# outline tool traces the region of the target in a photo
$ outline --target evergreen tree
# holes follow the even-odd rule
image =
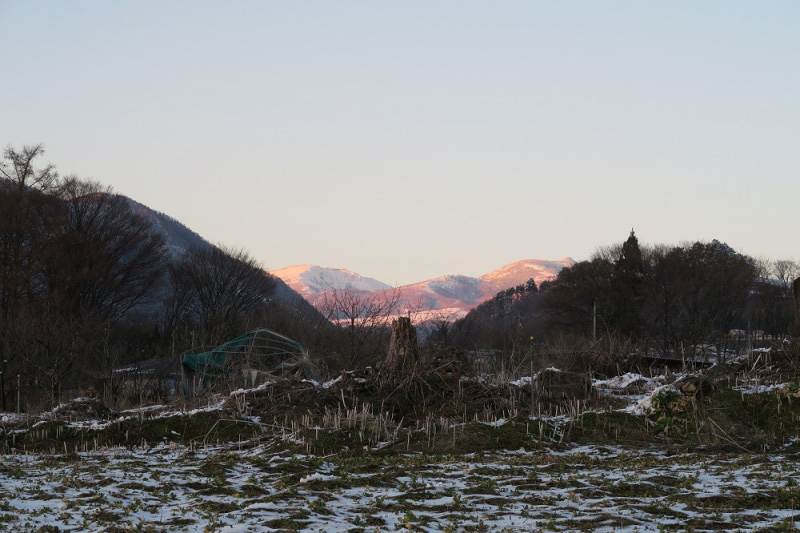
[[[532,293],[534,292],[538,292],[538,288],[534,279],[533,278],[529,278],[525,284],[525,288],[526,292]]]
[[[643,301],[644,264],[637,237],[632,229],[628,238],[624,243],[619,257],[615,264],[611,282],[612,296],[612,314],[610,322],[612,327],[624,334],[634,337],[638,337],[641,331],[641,313]]]

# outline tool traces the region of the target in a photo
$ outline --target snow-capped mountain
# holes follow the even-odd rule
[[[566,257],[556,261],[532,259],[525,259],[508,264],[484,275],[479,278],[486,283],[487,289],[495,293],[499,291],[525,283],[529,279],[533,278],[537,285],[546,280],[553,279],[562,268],[571,266],[576,263],[572,258]]]
[[[270,272],[281,279],[294,290],[308,299],[313,300],[312,296],[333,289],[346,289],[370,292],[391,289],[389,285],[372,278],[364,277],[354,272],[344,269],[327,268],[308,264],[292,266]]]
[[[476,278],[462,275],[447,275],[395,288],[375,279],[362,276],[349,270],[318,267],[313,265],[299,265],[270,272],[313,304],[320,302],[327,291],[349,289],[367,294],[388,291],[397,291],[400,301],[397,314],[404,314],[408,311],[439,314],[454,318],[462,317],[471,309],[493,296],[499,291],[522,284],[532,277],[538,285],[543,281],[554,278],[562,268],[570,266],[576,262],[571,257],[555,261],[527,259],[509,264]]]
[[[398,291],[402,302],[401,307],[410,308],[418,310],[451,310],[454,314],[458,311],[468,310],[484,300],[483,283],[477,278],[460,275],[447,275],[416,283],[398,287]]]

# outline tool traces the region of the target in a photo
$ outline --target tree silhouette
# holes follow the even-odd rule
[[[641,311],[644,297],[643,290],[645,268],[638,240],[632,229],[629,237],[623,244],[621,253],[615,264],[611,280],[611,296],[612,300],[611,315],[608,320],[611,327],[620,332],[632,338],[637,338],[641,331]]]

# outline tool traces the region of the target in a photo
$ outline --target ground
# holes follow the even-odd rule
[[[769,365],[754,374],[758,360],[725,367],[644,376],[632,373],[593,381],[591,396],[536,403],[530,410],[530,377],[502,382],[447,373],[440,386],[387,396],[353,373],[322,383],[281,381],[207,398],[202,405],[156,405],[115,412],[90,399],[75,399],[37,417],[0,413],[0,531],[267,531],[272,530],[379,531],[403,529],[427,531],[530,531],[793,530],[800,494],[800,382]],[[413,394],[422,395],[425,408],[421,410]]]
[[[185,447],[161,446],[149,449],[118,449],[64,456],[20,455],[3,457],[0,473],[0,527],[12,531],[88,531],[263,531],[272,529],[347,530],[564,530],[620,531],[793,529],[799,494],[800,466],[795,455],[778,453],[766,455],[710,453],[666,454],[660,451],[596,446],[573,447],[565,450],[519,451],[454,456],[422,453],[323,457],[302,455],[264,445],[244,450],[215,447],[194,452]]]

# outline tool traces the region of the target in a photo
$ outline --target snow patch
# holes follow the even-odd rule
[[[670,391],[679,392],[671,385],[663,385],[656,388],[635,404],[620,410],[621,412],[625,412],[639,416],[643,416],[649,414],[652,410],[652,405],[655,398],[663,391],[665,392]]]
[[[269,386],[274,383],[270,381],[267,381],[254,388],[246,389],[241,388],[231,392],[229,395],[230,397],[246,394],[252,393],[264,390]]]
[[[303,477],[298,481],[301,483],[307,483],[313,481],[328,481],[337,479],[337,476],[328,475],[317,472]]]

